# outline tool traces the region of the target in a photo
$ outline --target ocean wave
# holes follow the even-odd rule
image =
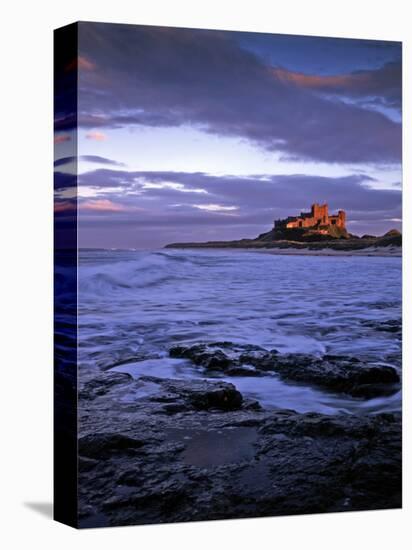
[[[226,340],[240,343],[253,344],[287,353],[352,355],[367,362],[381,362],[398,367],[401,353],[401,335],[396,323],[401,318],[401,262],[399,258],[344,258],[334,258],[310,257],[264,255],[250,252],[216,251],[171,251],[150,252],[132,251],[88,251],[80,253],[79,288],[80,360],[88,363],[109,364],[115,357],[121,359],[133,355],[137,349],[144,358],[166,354],[172,345]],[[386,401],[370,404],[373,409],[390,410],[400,406],[399,396],[392,402]],[[255,381],[253,391],[257,391],[265,403],[271,398],[263,383]],[[299,399],[299,392],[288,392],[291,401]],[[244,380],[246,386],[252,382]]]

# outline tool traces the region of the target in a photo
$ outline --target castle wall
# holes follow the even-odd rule
[[[314,226],[317,222],[315,218],[311,217],[303,218],[299,217],[294,220],[287,223],[286,226],[288,228],[309,228]]]
[[[336,225],[336,226],[341,228],[345,228],[346,222],[346,214],[344,211],[340,210],[337,215],[334,215],[329,217],[330,223],[332,225]]]
[[[293,218],[290,217],[283,220],[277,220],[275,223],[275,227],[283,227],[288,229],[297,228],[309,228],[314,227],[318,228],[332,225],[344,229],[346,224],[346,215],[343,210],[339,210],[338,214],[329,216],[327,204],[320,205],[316,203],[312,205],[310,213],[302,212],[300,216]]]

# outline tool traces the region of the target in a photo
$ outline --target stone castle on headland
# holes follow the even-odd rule
[[[328,204],[320,204],[316,203],[311,206],[310,212],[302,212],[297,216],[290,216],[286,218],[275,220],[274,225],[271,230],[258,236],[258,240],[271,241],[286,241],[309,242],[322,241],[338,239],[347,239],[352,236],[346,231],[346,211],[340,210],[335,214],[329,214],[329,209]]]
[[[311,212],[301,212],[299,216],[294,217],[290,216],[284,219],[275,220],[274,226],[274,230],[301,229],[308,229],[313,230],[320,234],[329,235],[331,228],[337,229],[346,230],[346,212],[340,209],[337,214],[329,215],[328,208],[328,204],[320,205],[316,203],[311,206]]]
[[[300,249],[310,245],[311,249],[317,250],[323,248],[346,251],[351,250],[359,250],[374,247],[400,247],[402,242],[402,234],[396,230],[389,231],[380,237],[369,235],[359,236],[349,233],[346,228],[346,214],[344,210],[338,210],[337,214],[329,214],[328,204],[320,204],[316,203],[311,206],[310,212],[302,212],[297,216],[292,216],[274,221],[274,226],[268,231],[259,235],[255,238],[247,238],[231,241],[215,241],[188,243],[170,243],[166,248],[279,248]]]

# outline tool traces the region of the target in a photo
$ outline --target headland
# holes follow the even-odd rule
[[[270,230],[259,235],[255,238],[244,238],[240,240],[175,243],[168,244],[165,248],[221,248],[250,249],[264,251],[271,251],[272,253],[322,255],[401,255],[402,236],[400,232],[393,229],[381,236],[367,235],[359,236],[348,232],[346,226],[346,213],[343,209],[330,216],[327,204],[320,205],[316,203],[311,206],[310,212],[302,212],[297,216],[292,216],[274,221],[274,225]]]

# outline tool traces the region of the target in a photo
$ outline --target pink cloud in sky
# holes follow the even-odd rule
[[[54,142],[55,144],[65,142],[72,140],[71,139],[70,135],[66,134],[59,134],[54,137]]]
[[[74,59],[69,63],[66,65],[65,69],[67,72],[73,70],[77,69],[81,69],[89,71],[93,71],[96,67],[96,65],[91,61],[84,56],[78,56],[78,57]]]
[[[85,210],[103,212],[119,212],[126,211],[129,209],[122,205],[107,199],[97,199],[95,200],[89,200],[81,204],[80,209]]]
[[[347,74],[331,76],[313,75],[290,71],[280,68],[276,68],[271,72],[281,80],[291,82],[297,85],[308,88],[333,88],[339,86],[348,86],[356,79],[361,80],[365,80],[369,77],[367,74],[354,76],[350,74]]]
[[[78,68],[88,70],[94,70],[96,66],[95,65],[94,63],[85,57],[83,56],[79,56],[78,59]]]
[[[105,141],[107,138],[106,134],[103,133],[98,131],[92,131],[86,134],[86,138],[89,139],[97,141]]]
[[[72,201],[65,201],[63,202],[56,202],[54,205],[54,212],[58,213],[70,211],[75,209],[76,208]]]

